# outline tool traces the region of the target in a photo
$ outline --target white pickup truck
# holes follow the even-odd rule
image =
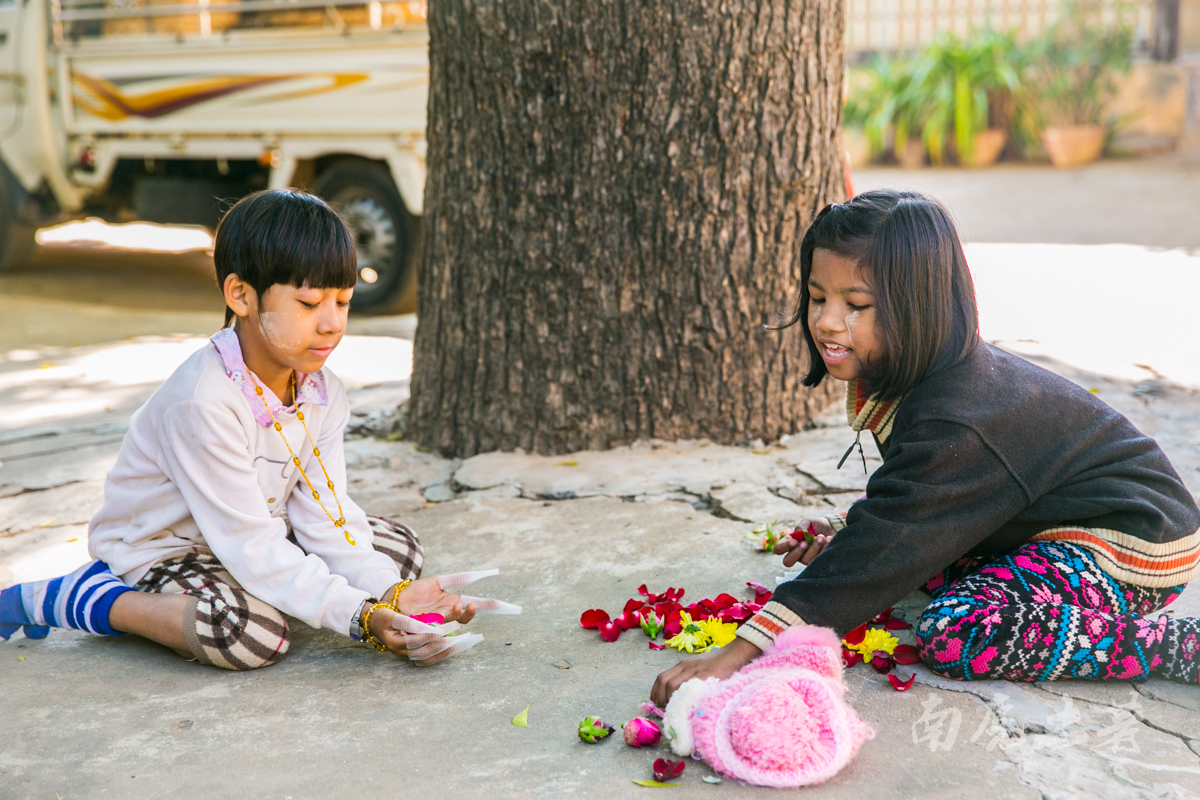
[[[109,219],[214,225],[233,200],[257,189],[300,185],[324,197],[342,212],[357,237],[360,269],[354,304],[359,311],[384,311],[411,304],[416,291],[412,258],[423,200],[428,64],[424,1],[273,0],[0,0],[0,269],[26,261],[37,226],[84,213]]]

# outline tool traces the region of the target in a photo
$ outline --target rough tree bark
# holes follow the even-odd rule
[[[706,438],[725,443],[774,437],[800,429],[838,390],[830,385],[812,392],[798,385],[807,363],[798,331],[765,334],[761,327],[798,296],[799,240],[817,210],[843,194],[843,169],[837,142],[841,115],[843,3],[835,0],[440,0],[430,4],[430,77],[427,186],[409,434],[424,445],[459,456],[518,448],[545,453],[607,448],[641,438]]]

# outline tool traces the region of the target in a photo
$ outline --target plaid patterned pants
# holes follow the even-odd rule
[[[134,587],[138,591],[188,595],[191,599],[185,620],[184,633],[191,652],[202,663],[233,670],[250,670],[274,664],[286,654],[289,646],[288,626],[282,612],[249,594],[213,555],[206,553],[189,553],[157,563]],[[392,558],[404,579],[418,579],[423,563],[423,550],[415,533],[402,523],[380,517],[368,517],[374,540],[374,549]]]

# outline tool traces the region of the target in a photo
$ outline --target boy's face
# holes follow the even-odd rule
[[[339,344],[346,329],[349,307],[353,289],[297,287],[276,283],[267,289],[257,303],[251,301],[251,312],[242,331],[259,340],[265,354],[279,365],[304,373],[319,371],[335,347]]]
[[[810,295],[807,320],[809,331],[816,342],[829,374],[838,379],[850,380],[864,375],[864,366],[875,361],[881,349],[876,333],[875,299],[872,289],[863,278],[856,262],[823,248],[814,250],[808,288]]]

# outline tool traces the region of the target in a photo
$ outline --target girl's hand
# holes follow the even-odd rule
[[[827,519],[821,518],[812,519],[807,518],[800,521],[797,531],[777,542],[773,550],[775,554],[784,555],[783,562],[784,567],[790,567],[799,562],[807,566],[826,548],[835,533],[834,529]],[[804,533],[811,524],[815,539],[810,545],[805,540]]]
[[[664,709],[676,689],[685,682],[693,678],[701,678],[716,677],[723,680],[731,676],[744,666],[760,655],[762,651],[756,646],[745,639],[735,638],[732,642],[718,649],[702,654],[691,656],[683,659],[673,667],[659,675],[652,689],[651,701],[660,708]]]
[[[437,576],[414,581],[401,591],[399,598],[399,610],[407,616],[431,613],[443,615],[445,623],[456,621],[465,625],[475,616],[476,608],[472,602],[464,607],[459,596],[445,592],[442,588]],[[394,588],[385,597],[391,599]]]

